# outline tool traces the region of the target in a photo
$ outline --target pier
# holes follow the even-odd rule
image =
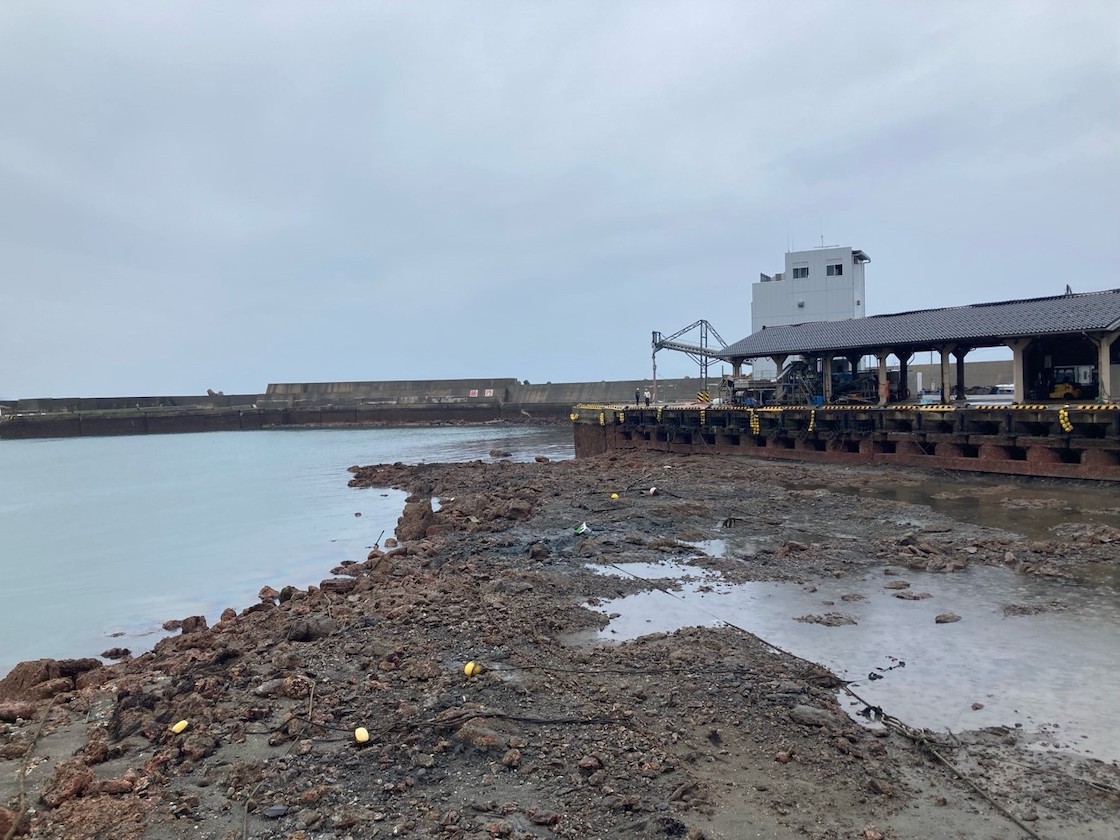
[[[860,464],[877,463],[1030,476],[1120,481],[1120,405],[1113,403],[1085,403],[1081,404],[852,406],[848,405],[753,407],[706,405],[662,405],[649,408],[601,404],[577,404],[571,412],[577,458],[614,450],[639,449],[688,454],[696,452],[775,459]]]

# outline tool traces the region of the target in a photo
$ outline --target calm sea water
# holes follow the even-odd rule
[[[570,427],[456,427],[391,429],[295,430],[0,442],[0,676],[22,659],[94,656],[115,645],[143,652],[164,635],[163,621],[202,613],[213,623],[225,607],[242,608],[255,602],[260,587],[319,583],[340,560],[363,560],[381,533],[392,534],[405,494],[383,490],[358,490],[347,487],[350,465],[488,460],[491,448],[508,449],[518,461],[544,455],[556,460],[574,455]]]

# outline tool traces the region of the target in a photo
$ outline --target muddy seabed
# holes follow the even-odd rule
[[[649,587],[649,581],[595,574],[588,564],[683,561],[719,572],[726,582],[795,581],[803,586],[887,567],[967,575],[975,564],[1006,565],[1024,575],[1065,577],[1116,572],[1120,535],[1107,508],[1030,538],[883,495],[883,489],[920,488],[931,478],[921,472],[635,453],[559,462],[353,467],[356,507],[362,493],[395,486],[411,493],[393,543],[337,568],[319,587],[262,592],[262,602],[209,626],[196,620],[146,654],[102,668],[97,660],[25,662],[0,683],[0,818],[0,834],[50,838],[223,838],[744,838],[1112,838],[1120,821],[1120,768],[1082,755],[1034,748],[1034,733],[1012,727],[928,734],[899,725],[860,726],[841,709],[842,680],[733,627],[688,628],[613,644],[595,641],[609,617],[595,606]],[[1053,510],[1070,485],[1002,483],[949,475],[948,480],[992,504]],[[692,544],[733,531],[751,544],[751,559],[698,557]]]

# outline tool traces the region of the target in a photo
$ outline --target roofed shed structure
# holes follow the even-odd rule
[[[856,369],[860,358],[871,355],[879,360],[880,405],[888,401],[886,369],[888,356],[894,355],[899,361],[901,382],[906,383],[906,366],[916,352],[937,351],[941,354],[941,400],[947,403],[950,392],[949,359],[956,356],[958,393],[963,394],[963,361],[966,354],[975,348],[1008,346],[1014,353],[1015,402],[1024,403],[1029,393],[1035,400],[1049,395],[1058,376],[1080,377],[1079,384],[1095,389],[1098,400],[1113,401],[1120,397],[1120,360],[1112,348],[1120,332],[1120,289],[934,309],[850,319],[765,328],[725,348],[718,356],[732,363],[737,377],[745,360],[771,357],[780,371],[791,355],[824,360],[824,370],[831,370],[832,358],[847,358]],[[824,376],[826,403],[830,400],[831,376]]]

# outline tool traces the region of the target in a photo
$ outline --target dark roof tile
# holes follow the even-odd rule
[[[746,358],[784,354],[821,353],[829,351],[870,350],[875,348],[926,349],[949,343],[962,343],[974,346],[996,346],[1008,339],[1065,333],[1104,332],[1120,328],[1120,288],[1104,291],[880,315],[830,322],[817,322],[765,328],[729,346],[719,355],[723,358]]]

